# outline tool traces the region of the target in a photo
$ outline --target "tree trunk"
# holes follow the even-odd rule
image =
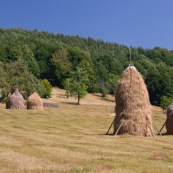
[[[80,95],[78,91],[78,105],[80,105]]]

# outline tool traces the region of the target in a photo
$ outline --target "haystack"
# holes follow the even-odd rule
[[[173,104],[171,104],[167,109],[167,113],[166,126],[167,134],[170,135],[170,134],[173,135]]]
[[[143,79],[141,75],[134,66],[130,65],[129,66],[126,70],[125,70],[120,79],[117,90],[116,95],[116,105],[115,109],[116,115],[114,123],[114,134],[120,134],[118,135],[125,134],[126,134],[138,136],[154,136],[152,125],[151,110],[151,106],[149,101],[149,97],[147,89]]]
[[[27,109],[39,110],[43,110],[43,104],[42,100],[39,95],[35,92],[27,99]]]
[[[19,89],[15,89],[13,93],[8,99],[6,103],[6,109],[24,109],[25,107],[25,101],[23,97],[18,90]]]

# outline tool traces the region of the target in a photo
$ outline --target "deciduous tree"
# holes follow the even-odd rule
[[[88,75],[85,69],[84,69],[77,67],[76,71],[71,72],[70,77],[71,78],[67,78],[64,83],[64,88],[66,89],[70,96],[72,96],[76,97],[78,101],[77,100],[77,104],[81,104],[80,103],[81,98],[85,98],[83,97],[86,96],[87,93],[88,83],[89,82]]]

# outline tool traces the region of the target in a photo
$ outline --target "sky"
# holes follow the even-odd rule
[[[0,28],[20,28],[28,30],[32,30],[36,29],[39,31],[44,31],[56,34],[60,33],[66,35],[78,36],[86,38],[89,37],[96,39],[100,39],[104,41],[134,47],[141,47],[147,49],[152,49],[157,46],[171,50],[173,50],[173,0],[0,0]]]

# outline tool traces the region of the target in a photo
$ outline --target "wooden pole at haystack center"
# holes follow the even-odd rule
[[[129,47],[129,56],[130,62],[129,67],[126,68],[123,73],[118,83],[118,87],[116,93],[116,106],[115,110],[116,114],[114,122],[114,130],[113,134],[116,135],[127,134],[137,136],[153,136],[154,138],[154,134],[152,126],[153,126],[151,114],[151,105],[149,99],[149,95],[144,80],[142,76],[138,70],[132,64],[131,50]]]
[[[130,65],[132,65],[132,61],[131,52],[131,48],[129,48],[129,59]],[[107,130],[106,134],[107,136],[109,132],[113,124],[114,124],[115,118],[114,118],[109,128],[108,127],[108,132]],[[121,126],[123,123],[119,126],[119,128],[115,134],[116,136],[118,132],[121,127]]]
[[[130,65],[132,65],[132,61],[131,54],[131,48],[129,48],[130,60]]]

